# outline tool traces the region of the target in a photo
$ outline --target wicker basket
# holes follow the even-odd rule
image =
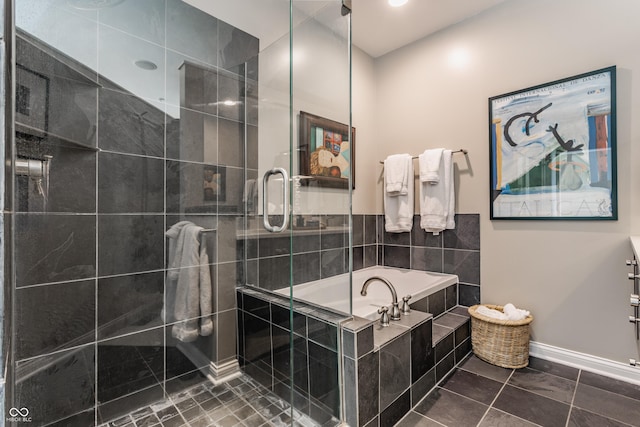
[[[468,308],[471,318],[471,330],[472,346],[474,354],[481,359],[491,364],[506,368],[522,368],[528,366],[529,354],[529,340],[530,334],[529,325],[534,318],[530,315],[520,321],[506,320],[500,320],[485,316],[476,312],[478,304]],[[502,311],[504,307],[485,304],[486,307]]]

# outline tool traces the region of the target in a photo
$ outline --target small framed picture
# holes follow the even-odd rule
[[[348,188],[350,178],[352,187],[355,188],[355,175],[354,171],[355,161],[355,128],[351,128],[351,133],[348,125],[337,122],[305,112],[300,112],[300,139],[299,143],[300,161],[300,174],[311,177],[311,181],[316,182],[321,186],[339,188]]]
[[[226,167],[217,165],[205,165],[203,169],[203,200],[207,203],[217,203],[226,201]]]

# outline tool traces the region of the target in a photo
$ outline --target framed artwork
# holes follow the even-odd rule
[[[617,220],[616,133],[616,70],[615,66],[489,98],[490,182],[490,219]]]
[[[205,165],[203,169],[203,201],[206,203],[217,203],[226,201],[226,167],[215,165]]]
[[[31,70],[19,64],[16,64],[15,114],[15,120],[20,131],[36,136],[41,137],[45,136],[48,131],[49,119],[49,101],[50,83],[49,78],[41,74]]]
[[[351,128],[351,135],[349,135],[349,126],[344,124],[301,111],[299,124],[300,132],[299,148],[300,158],[300,175],[311,177],[311,179],[301,180],[302,183],[317,182],[319,186],[348,189],[349,178],[351,175],[352,188],[355,188],[355,128]]]

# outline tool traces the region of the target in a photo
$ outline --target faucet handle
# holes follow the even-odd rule
[[[383,327],[389,326],[389,320],[388,307],[384,306],[383,306],[378,309],[377,313],[382,315],[381,316],[380,322]]]
[[[402,314],[409,314],[411,310],[408,302],[412,297],[411,295],[408,295],[402,298],[403,302],[401,309]]]

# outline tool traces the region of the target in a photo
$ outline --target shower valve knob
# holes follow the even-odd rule
[[[630,305],[636,307],[640,306],[640,295],[636,294],[631,294],[630,297]]]

